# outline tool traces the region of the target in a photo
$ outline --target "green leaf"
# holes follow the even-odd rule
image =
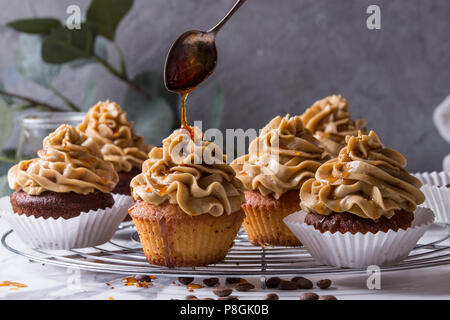
[[[112,41],[114,40],[115,36],[116,29],[122,19],[127,13],[131,8],[133,4],[133,0],[93,0],[90,5],[88,9],[86,18],[88,22],[92,22],[97,24],[99,34],[107,38]]]
[[[107,46],[108,40],[107,40],[103,37],[97,36],[95,41],[94,48],[95,55],[106,61],[108,56],[107,53]],[[88,59],[80,59],[70,62],[69,65],[70,68],[77,68],[82,67],[91,63],[95,63],[97,61],[91,58],[86,58]]]
[[[47,87],[51,85],[53,78],[59,74],[61,66],[47,63],[42,60],[41,52],[42,46],[42,39],[40,36],[23,34],[19,38],[18,48],[16,55],[16,63],[20,73],[34,82],[42,86]]]
[[[62,25],[60,21],[56,19],[52,18],[31,18],[29,19],[22,19],[11,22],[7,24],[10,27],[17,31],[26,33],[35,34],[49,34],[53,30],[62,27]]]
[[[2,175],[4,176],[0,176],[0,198],[6,196],[10,196],[8,195],[12,194],[13,190],[10,189],[8,183],[7,175]]]
[[[0,97],[0,150],[4,147],[5,143],[9,140],[10,135],[12,131],[13,124],[13,120],[11,111],[9,107],[6,102],[2,99]]]
[[[83,110],[81,111],[87,111],[93,106],[95,102],[97,85],[95,80],[91,79],[89,79],[86,85],[84,97],[81,109]]]
[[[224,106],[224,93],[220,85],[217,85],[214,92],[214,99],[211,111],[211,127],[214,128],[219,128],[220,124],[221,124]]]
[[[72,30],[64,28],[57,29],[48,36],[44,38],[42,46],[42,54],[43,60],[49,63],[60,64],[66,63],[78,59],[92,57],[94,52],[94,46],[97,33],[95,25],[87,23],[82,23],[80,31],[76,29]]]
[[[164,86],[162,74],[150,71],[146,71],[136,76],[133,81],[150,95],[151,99],[147,100],[143,95],[128,87],[122,106],[127,113],[129,119],[135,121],[135,127],[138,134],[142,135],[146,138],[146,142],[155,145],[160,145],[162,140],[172,132],[175,126],[174,117],[174,111],[177,105],[177,96],[167,91]]]

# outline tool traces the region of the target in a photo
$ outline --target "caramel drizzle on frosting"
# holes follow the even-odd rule
[[[129,172],[134,168],[141,168],[142,164],[148,157],[148,153],[152,147],[145,144],[143,136],[137,136],[133,128],[134,123],[128,120],[126,114],[118,104],[107,100],[103,102],[98,102],[95,106],[91,108],[81,124],[77,127],[80,131],[93,138],[100,147],[105,160],[113,164],[114,168],[117,172]]]
[[[315,138],[319,140],[321,145],[330,156],[334,158],[338,156],[340,150],[346,145],[345,138],[347,135],[354,136],[358,136],[358,131],[367,132],[365,128],[366,122],[364,119],[360,119],[355,122],[351,119],[351,115],[348,111],[348,102],[340,95],[332,95],[316,102],[304,112],[301,118],[305,127],[311,131]]]
[[[314,178],[304,183],[300,191],[301,205],[303,210],[329,216],[333,212],[349,212],[364,218],[376,220],[383,216],[389,218],[393,216],[396,210],[405,210],[409,212],[415,211],[416,206],[424,202],[425,198],[420,189],[421,185],[420,181],[411,175],[405,170],[406,160],[398,151],[392,149],[384,148],[377,135],[372,130],[367,136],[359,132],[358,137],[346,136],[347,146],[340,151],[339,157],[328,161],[318,169]]]
[[[194,135],[193,140],[189,131],[184,129],[175,130],[170,136],[163,141],[163,147],[153,148],[149,155],[149,159],[144,162],[141,173],[132,180],[131,185],[132,195],[135,201],[142,200],[157,206],[167,201],[173,204],[178,204],[183,211],[191,216],[195,216],[208,213],[214,216],[219,216],[225,213],[230,214],[239,210],[245,199],[243,192],[244,188],[242,184],[235,176],[233,169],[228,165],[221,149],[213,143],[202,140],[203,134],[199,128],[193,127]]]
[[[299,116],[292,117],[288,114],[283,119],[279,116],[270,121],[268,125],[262,129],[260,136],[250,143],[248,154],[234,160],[231,165],[237,173],[237,177],[241,180],[246,188],[252,190],[257,190],[264,196],[272,194],[278,200],[284,192],[292,190],[300,189],[301,185],[310,178],[313,177],[316,171],[325,160],[326,156],[323,149],[319,146],[319,142],[314,138],[309,130],[305,130]]]
[[[60,193],[71,192],[82,194],[86,194],[94,192],[97,190],[108,194],[115,186],[118,182],[118,176],[111,164],[103,160],[103,156],[94,140],[77,131],[75,127],[68,125],[62,125],[55,131],[45,138],[43,144],[43,149],[38,152],[39,158],[22,161],[10,169],[8,173],[9,186],[13,189],[21,188],[27,193],[31,195],[39,195],[46,191],[52,191]]]

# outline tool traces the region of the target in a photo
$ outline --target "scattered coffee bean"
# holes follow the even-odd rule
[[[300,300],[318,300],[319,298],[320,297],[316,294],[312,292],[306,292],[305,294],[304,292],[300,298]]]
[[[237,284],[235,288],[238,291],[244,292],[249,291],[255,288],[256,287],[252,284],[248,282],[244,282]]]
[[[225,287],[216,287],[213,291],[214,294],[219,297],[224,297],[228,296],[232,293],[232,289]]]
[[[309,289],[313,288],[313,283],[309,279],[302,277],[298,277],[298,278],[296,282],[298,286],[299,289]]]
[[[233,284],[239,283],[241,280],[241,278],[226,278],[226,283]]]
[[[219,297],[218,300],[240,300],[235,296],[226,296],[224,297]]]
[[[319,299],[320,300],[337,300],[337,298],[335,296],[331,295],[322,295],[324,296],[320,296]]]
[[[150,277],[151,276],[145,275],[138,275],[134,278],[138,281],[145,282],[150,282],[152,281]]]
[[[272,277],[266,280],[266,287],[269,288],[277,288],[279,284],[281,281],[282,280],[278,277]]]
[[[203,282],[206,286],[211,287],[212,287],[218,284],[219,283],[219,279],[217,278],[211,278],[207,279],[204,279]]]
[[[278,295],[274,293],[269,293],[271,294],[267,294],[264,300],[279,300],[279,296]]]
[[[298,289],[298,284],[296,282],[285,280],[281,280],[277,288],[281,290],[294,290]]]
[[[190,277],[179,277],[178,280],[181,284],[187,285],[193,282],[194,278]]]
[[[321,280],[320,280],[316,283],[319,288],[321,289],[325,289],[329,288],[332,282],[330,281],[332,280],[327,279],[323,279]]]
[[[185,298],[185,300],[199,300],[196,296],[192,295],[187,295]]]

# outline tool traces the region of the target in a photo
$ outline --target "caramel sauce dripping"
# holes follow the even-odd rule
[[[187,130],[189,133],[191,137],[191,139],[194,139],[194,132],[191,126],[189,126],[187,119],[186,104],[187,98],[190,92],[191,92],[196,88],[192,88],[192,89],[185,91],[177,91],[181,98],[182,103],[181,116],[181,129]]]

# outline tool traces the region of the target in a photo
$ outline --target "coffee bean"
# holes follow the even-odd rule
[[[313,283],[309,279],[302,277],[298,277],[298,278],[296,282],[298,286],[299,289],[309,289],[313,288]]]
[[[187,295],[185,298],[185,300],[199,300],[196,296],[192,295]]]
[[[278,277],[272,277],[266,280],[266,287],[269,288],[277,288],[279,283],[281,282],[281,279]]]
[[[216,287],[213,291],[214,294],[219,297],[224,297],[228,296],[232,293],[232,289],[225,287]]]
[[[278,295],[274,293],[269,293],[271,294],[267,294],[264,300],[279,300],[279,296]]]
[[[330,281],[332,280],[327,279],[323,279],[321,280],[320,280],[316,283],[319,288],[321,289],[325,289],[329,288],[332,282]]]
[[[241,280],[241,278],[226,278],[226,283],[233,284],[239,283]]]
[[[152,281],[150,277],[151,276],[145,275],[136,275],[135,279],[138,281],[145,282],[150,282]]]
[[[249,291],[255,288],[256,287],[252,284],[248,282],[244,282],[236,285],[235,289],[238,291],[244,292]]]
[[[322,295],[324,296],[320,296],[319,299],[320,300],[337,300],[337,298],[335,296],[331,295]]]
[[[300,298],[300,300],[318,300],[319,298],[320,297],[316,294],[312,292],[306,292],[305,294],[304,292]]]
[[[212,287],[219,283],[219,279],[217,278],[210,278],[208,279],[204,279],[203,282],[206,286],[211,287]]]
[[[192,281],[193,283],[194,278],[190,277],[179,277],[178,280],[181,284],[187,285],[191,283]]]
[[[224,297],[219,297],[218,300],[240,300],[235,296],[226,296]]]
[[[286,280],[281,280],[279,284],[278,285],[278,289],[283,290],[294,290],[298,289],[298,284],[295,282],[290,281]]]

